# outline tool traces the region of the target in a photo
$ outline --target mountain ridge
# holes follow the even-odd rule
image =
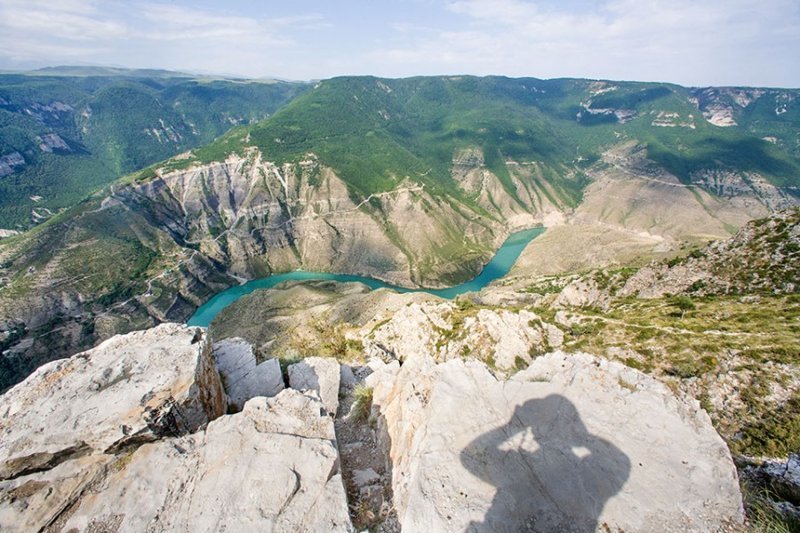
[[[305,85],[282,83],[247,82],[129,71],[125,73],[99,70],[77,76],[68,71],[59,76],[48,73],[0,75],[0,228],[23,229],[46,219],[120,176],[193,147],[210,142],[234,125],[264,118],[303,89]]]
[[[643,257],[680,253],[682,245],[727,237],[748,220],[798,202],[798,162],[792,148],[800,137],[791,120],[800,112],[800,100],[787,96],[786,111],[758,123],[757,131],[775,136],[775,142],[762,140],[744,126],[715,127],[692,101],[691,91],[674,86],[567,80],[449,77],[390,80],[368,77],[324,79],[265,121],[233,129],[215,142],[128,176],[26,234],[0,241],[0,309],[9,357],[53,357],[87,347],[112,334],[168,320],[182,320],[213,293],[245,279],[298,268],[367,275],[399,284],[441,286],[472,277],[510,230],[540,224],[586,236],[586,229],[616,232],[624,246]],[[551,245],[547,253],[563,255],[560,244],[547,239],[550,229],[531,246]],[[732,120],[745,123],[748,111],[735,102],[728,104]],[[589,259],[596,244],[582,244],[575,257]],[[758,98],[777,100],[783,93],[762,93]]]

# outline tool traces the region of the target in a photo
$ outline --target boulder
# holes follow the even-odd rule
[[[447,359],[457,358],[463,351],[465,347],[471,348],[474,356],[493,359],[495,368],[502,370],[511,370],[517,366],[520,358],[527,365],[532,359],[531,353],[544,353],[553,348],[559,348],[563,343],[563,332],[556,327],[543,323],[535,313],[524,310],[515,313],[505,310],[497,311],[482,309],[474,316],[464,320],[465,336],[448,347]]]
[[[633,531],[664,530],[715,530],[744,519],[737,474],[726,445],[713,428],[709,418],[694,400],[679,401],[664,385],[635,370],[585,354],[555,353],[537,358],[529,368],[504,381],[496,379],[481,362],[458,360],[437,364],[428,356],[407,360],[394,378],[388,373],[374,384],[373,409],[391,463],[394,504],[403,531],[592,531],[596,529]]]
[[[246,340],[239,338],[229,338],[214,344],[213,353],[216,364],[222,378],[228,398],[230,408],[236,412],[249,400],[255,397],[262,396],[270,397],[276,395],[285,388],[279,361],[275,359],[270,359],[258,364],[251,345]]]
[[[290,387],[297,390],[312,390],[317,392],[321,398],[324,408],[329,415],[335,416],[338,408],[341,373],[339,364],[335,359],[319,357],[309,357],[289,366],[288,370]]]
[[[340,368],[340,392],[350,389],[356,385],[357,381],[353,369],[350,365],[346,364],[342,364]]]
[[[767,459],[760,463],[748,465],[744,471],[747,477],[752,479],[760,485],[768,487],[775,496],[786,501],[800,510],[800,454],[792,453],[785,459]]]
[[[432,355],[440,362],[467,356],[490,363],[494,369],[502,373],[512,372],[530,363],[534,355],[548,352],[563,346],[564,334],[560,329],[544,322],[535,314],[526,310],[515,312],[504,310],[476,309],[461,311],[450,302],[442,303],[414,303],[398,310],[389,321],[370,330],[362,329],[368,356],[386,361],[403,360]]]
[[[594,279],[578,279],[570,283],[563,288],[554,302],[554,307],[583,307],[592,306],[603,307],[607,306],[609,299],[608,293],[600,288]]]
[[[205,430],[192,435],[145,444],[128,456],[105,469],[104,476],[89,489],[72,496],[70,511],[54,521],[62,531],[232,531],[352,531],[339,467],[332,419],[320,414],[320,399],[315,393],[304,394],[293,390],[286,390],[273,398],[258,397],[247,402],[242,412],[214,420]],[[41,475],[34,474],[23,483],[33,501],[44,500],[51,487]],[[33,512],[19,507],[18,525]],[[5,528],[10,522],[0,523]]]
[[[0,397],[0,480],[48,469],[68,459],[96,453],[110,453],[166,436],[176,436],[192,432],[225,412],[225,395],[211,355],[211,347],[202,329],[175,324],[163,324],[149,330],[114,337],[88,351],[44,365],[25,380]]]

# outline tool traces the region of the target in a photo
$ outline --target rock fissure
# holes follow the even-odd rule
[[[45,472],[54,468],[64,462],[82,457],[92,452],[92,448],[84,442],[80,442],[72,446],[53,452],[42,452],[26,455],[14,457],[6,460],[2,470],[4,473],[0,480],[14,480],[18,478],[41,472]]]

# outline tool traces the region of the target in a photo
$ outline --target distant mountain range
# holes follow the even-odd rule
[[[161,70],[131,70],[102,67],[52,67],[26,73],[0,74],[0,229],[22,229],[39,222],[80,200],[93,190],[123,175],[196,146],[209,142],[235,125],[262,120],[305,89],[305,85],[277,82],[214,79]]]
[[[41,362],[86,347],[117,332],[140,328],[165,320],[182,320],[215,292],[246,279],[298,268],[368,275],[399,284],[437,286],[453,284],[475,275],[510,231],[539,224],[551,228],[531,246],[539,258],[569,259],[570,270],[682,252],[698,243],[729,236],[749,220],[797,203],[800,196],[800,90],[737,88],[690,89],[668,84],[582,80],[456,76],[391,79],[345,76],[308,85],[252,83],[171,78],[125,78],[0,76],[0,147],[8,169],[0,180],[6,222],[24,224],[33,216],[44,221],[27,233],[0,241],[0,321],[11,382]],[[536,272],[533,259],[523,256],[517,272]],[[114,176],[172,157],[112,182]],[[236,126],[216,140],[200,146],[229,125]],[[75,199],[105,184],[109,185],[79,202]]]

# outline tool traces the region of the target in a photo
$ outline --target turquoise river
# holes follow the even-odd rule
[[[449,299],[468,292],[479,291],[493,281],[506,275],[528,243],[543,232],[545,228],[540,227],[517,232],[510,235],[478,276],[469,281],[453,287],[441,289],[411,288],[398,287],[372,278],[353,275],[303,271],[299,270],[265,277],[232,287],[215,295],[197,310],[189,320],[187,325],[207,327],[218,313],[245,295],[260,289],[267,289],[285,281],[333,280],[343,282],[361,282],[372,289],[387,288],[403,293],[412,292],[423,292]]]

